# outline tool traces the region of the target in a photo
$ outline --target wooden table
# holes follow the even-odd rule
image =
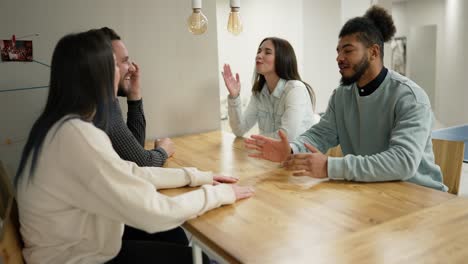
[[[405,182],[359,183],[339,181],[327,181],[311,186],[306,182],[301,184],[285,170],[273,163],[248,157],[242,140],[231,134],[216,131],[200,134],[173,138],[176,148],[176,154],[166,162],[168,167],[192,167],[240,177],[240,185],[253,185],[256,190],[255,196],[232,205],[219,208],[187,222],[183,225],[208,252],[230,263],[402,263],[408,258],[413,262],[430,262],[451,263],[468,261],[468,201],[453,195]],[[187,188],[165,191],[168,196],[189,190]]]

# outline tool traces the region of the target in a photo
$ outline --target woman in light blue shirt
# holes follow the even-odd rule
[[[277,138],[279,128],[287,134],[289,140],[293,140],[319,121],[318,115],[314,113],[315,103],[315,95],[310,85],[302,81],[298,72],[296,56],[294,50],[288,41],[274,37],[268,37],[261,42],[256,55],[256,72],[252,89],[252,95],[246,111],[242,111],[240,92],[240,79],[238,74],[234,77],[229,65],[225,64],[222,74],[229,93],[228,100],[228,113],[231,129],[236,136],[242,136],[257,123],[261,134],[270,137]]]

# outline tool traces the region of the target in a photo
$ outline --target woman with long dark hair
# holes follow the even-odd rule
[[[115,100],[119,75],[109,39],[98,30],[92,30],[87,32],[68,35],[62,38],[55,47],[52,60],[49,93],[45,109],[33,126],[24,149],[15,181],[21,225],[20,229],[25,245],[23,252],[26,263],[103,263],[110,260],[114,263],[148,263],[163,262],[186,263],[191,261],[191,250],[187,247],[149,241],[121,240],[125,224],[153,233],[171,229],[178,226],[188,219],[224,204],[229,204],[252,195],[252,188],[224,184],[212,185],[217,182],[234,183],[236,179],[224,176],[214,176],[209,172],[201,172],[194,168],[175,169],[151,167],[140,168],[134,163],[122,160],[115,152],[107,135],[99,127],[105,129],[111,113],[111,100]],[[173,197],[169,197],[159,194],[156,189],[179,187],[185,185],[196,186],[203,185],[201,189]]]
[[[229,64],[225,64],[222,74],[229,93],[228,100],[228,115],[231,128],[235,135],[242,136],[247,132],[258,122],[259,132],[265,136],[277,138],[279,130],[285,132],[291,141],[319,121],[319,117],[315,112],[315,94],[310,85],[302,81],[298,71],[296,55],[293,48],[287,40],[274,37],[269,37],[262,40],[259,46],[256,57],[256,69],[250,102],[244,113],[240,97],[240,78],[238,73],[234,78]]]

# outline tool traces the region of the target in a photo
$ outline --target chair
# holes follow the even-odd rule
[[[340,145],[336,145],[338,146],[329,149],[326,153],[327,156],[334,157],[343,157],[342,151]]]
[[[435,156],[435,163],[440,166],[442,172],[444,184],[449,188],[448,192],[454,194],[458,194],[459,188],[460,179],[462,170],[462,165],[464,157],[464,141],[453,141],[438,139],[432,139],[434,156]]]
[[[445,128],[432,131],[432,138],[435,139],[439,139],[455,141],[463,141],[465,145],[468,145],[468,124],[463,124],[465,125],[461,125]],[[468,148],[466,148],[464,154],[464,161],[468,163]]]
[[[14,193],[10,178],[7,174],[2,162],[0,160],[0,215],[1,219],[0,230],[0,263],[9,264],[23,264],[24,262],[22,255],[22,250],[23,244],[19,232],[18,210],[16,202],[14,198]]]

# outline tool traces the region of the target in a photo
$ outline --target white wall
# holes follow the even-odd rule
[[[468,45],[468,1],[464,0],[446,0],[446,6],[445,19],[444,21],[446,26],[445,35],[442,40],[442,45],[443,54],[441,55],[442,61],[439,68],[440,76],[440,82],[438,87],[439,91],[439,107],[440,105],[439,118],[449,125],[468,124],[468,91],[466,77],[468,72],[466,64],[468,60],[468,53],[467,49]]]
[[[147,123],[147,138],[178,135],[210,130],[219,128],[219,101],[216,14],[216,3],[212,1],[204,1],[203,11],[210,19],[210,27],[204,35],[194,37],[186,30],[186,21],[191,11],[190,1],[182,0],[161,1],[145,0],[134,2],[121,0],[81,1],[64,0],[60,1],[48,0],[38,1],[16,0],[2,0],[0,22],[0,38],[8,38],[13,34],[19,36],[39,32],[39,37],[33,38],[34,59],[49,63],[55,45],[59,38],[68,33],[106,26],[114,28],[121,36],[127,45],[131,58],[140,65],[142,72],[143,93]],[[47,94],[47,89],[35,91],[0,93],[0,160],[4,160],[11,173],[16,169],[19,155],[31,126],[43,107]],[[0,90],[48,84],[49,69],[34,63],[0,63]],[[11,145],[3,144],[8,137],[19,142]]]
[[[403,37],[408,35],[408,31],[407,29],[408,25],[407,18],[407,14],[406,10],[407,8],[407,3],[405,2],[397,2],[392,5],[392,15],[396,29],[396,32],[395,37]]]
[[[438,25],[439,30],[442,30],[444,24],[445,10],[445,0],[410,0],[410,1],[394,3],[392,7],[392,12],[397,30],[396,36],[407,36],[411,27],[429,25],[433,24]]]
[[[372,2],[371,0],[341,0],[341,14],[342,24],[344,24],[347,20],[358,16],[362,16],[370,6]]]
[[[437,110],[435,104],[435,87],[436,65],[436,54],[437,32],[437,25],[424,25],[426,26],[414,27],[411,28],[407,43],[407,51],[408,55],[407,62],[407,70],[406,72],[409,77],[421,87],[425,90],[430,100],[433,112]]]
[[[342,25],[341,16],[341,0],[305,0],[304,3],[304,48],[304,71],[302,76],[313,88],[317,97],[317,103],[316,110],[319,112],[324,112],[328,105],[328,101],[334,89],[338,87],[339,83],[340,77],[336,60],[336,47],[338,43],[338,36]]]
[[[434,110],[437,121],[437,127],[445,127],[468,123],[468,113],[465,101],[468,96],[464,78],[466,71],[465,63],[468,58],[468,51],[465,50],[468,43],[466,39],[467,35],[466,31],[468,20],[466,16],[468,12],[467,5],[465,0],[412,0],[405,2],[393,4],[393,14],[397,28],[397,36],[406,36],[408,37],[412,28],[428,25],[433,25],[437,26],[436,57],[435,96]]]

